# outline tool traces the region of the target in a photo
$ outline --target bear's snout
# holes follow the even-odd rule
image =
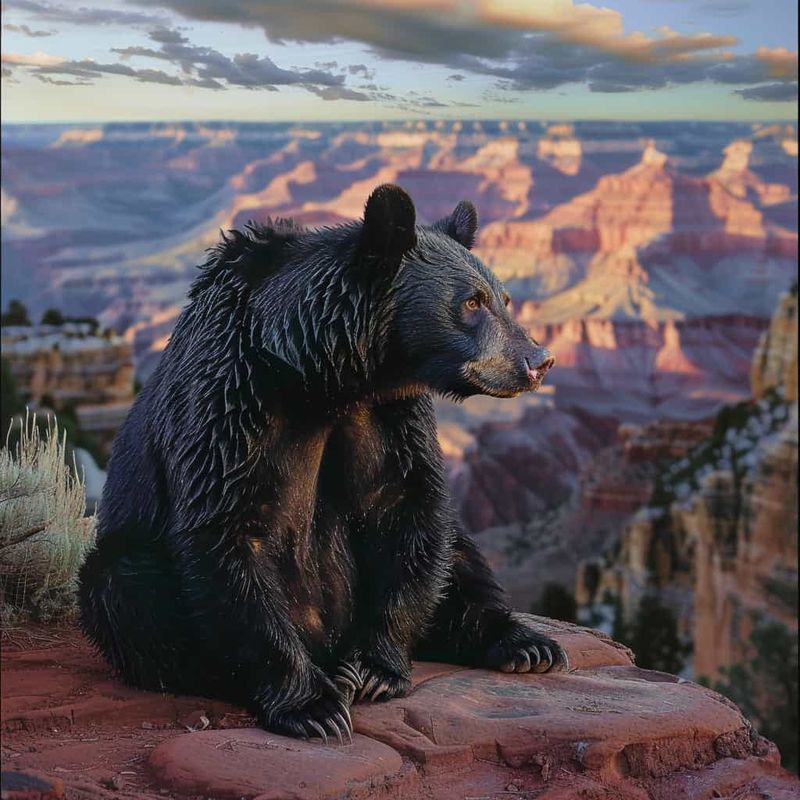
[[[527,378],[531,389],[537,389],[547,372],[552,368],[555,363],[555,359],[547,349],[540,347],[536,347],[534,353],[524,357],[525,367]]]

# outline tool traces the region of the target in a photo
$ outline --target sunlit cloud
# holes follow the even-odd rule
[[[796,80],[798,76],[798,53],[790,51],[786,48],[769,48],[761,47],[756,50],[755,55],[757,59],[767,64],[770,77],[777,78],[792,79]]]
[[[567,0],[254,0],[111,0],[102,8],[97,0],[83,0],[84,6],[56,0],[5,0],[4,28],[15,37],[13,51],[4,62],[4,81],[31,78],[46,86],[99,85],[111,75],[117,81],[208,90],[208,97],[256,89],[298,97],[298,90],[327,105],[372,102],[378,106],[431,115],[437,109],[470,107],[477,101],[524,106],[541,97],[614,95],[623,104],[622,94],[686,88],[686,92],[717,92],[718,103],[789,102],[796,95],[797,52],[782,46],[761,47],[750,37],[745,46],[733,32],[713,30],[743,8],[732,0],[709,0],[692,8],[708,7],[705,23],[686,33],[674,19],[640,32],[620,10]],[[73,32],[66,58],[44,54],[20,55],[26,37],[45,34],[40,27],[60,23]],[[84,50],[74,31],[81,26],[100,30],[116,26],[106,56],[96,37],[91,50]],[[417,88],[406,65],[436,77],[424,98],[409,93]],[[247,44],[236,49],[238,31],[245,27]],[[200,43],[210,30],[220,30],[220,39],[204,39],[214,46]],[[473,80],[479,85],[473,97],[466,92]]]
[[[38,51],[31,54],[3,53],[1,57],[2,63],[20,66],[41,67],[48,67],[62,64],[67,60],[61,57]]]

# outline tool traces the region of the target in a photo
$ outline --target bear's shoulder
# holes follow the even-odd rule
[[[307,233],[306,229],[291,219],[279,218],[274,220],[269,218],[263,223],[248,221],[243,230],[235,229],[221,232],[220,241],[208,251],[208,259],[201,266],[202,274],[193,288],[192,295],[222,278],[236,277],[251,285],[256,285],[280,268],[284,261],[286,248]]]

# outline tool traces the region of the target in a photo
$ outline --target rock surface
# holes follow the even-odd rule
[[[258,730],[240,709],[203,698],[165,696],[128,689],[115,682],[78,634],[64,630],[44,644],[5,647],[2,690],[3,762],[9,769],[34,772],[64,782],[68,798],[253,798],[257,800],[386,799],[400,797],[408,800],[518,797],[557,800],[580,797],[656,800],[795,796],[800,784],[780,767],[776,748],[756,734],[734,706],[712,691],[665,674],[635,668],[629,650],[586,628],[539,619],[569,652],[569,673],[517,676],[433,663],[416,663],[411,695],[385,704],[359,705],[354,710],[355,737],[344,746],[298,741]]]

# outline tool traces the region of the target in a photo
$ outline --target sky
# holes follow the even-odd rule
[[[125,0],[4,0],[2,8],[2,118],[4,122],[81,122],[163,120],[288,121],[430,119],[797,120],[797,1],[789,0],[609,0],[605,6],[563,0]]]

